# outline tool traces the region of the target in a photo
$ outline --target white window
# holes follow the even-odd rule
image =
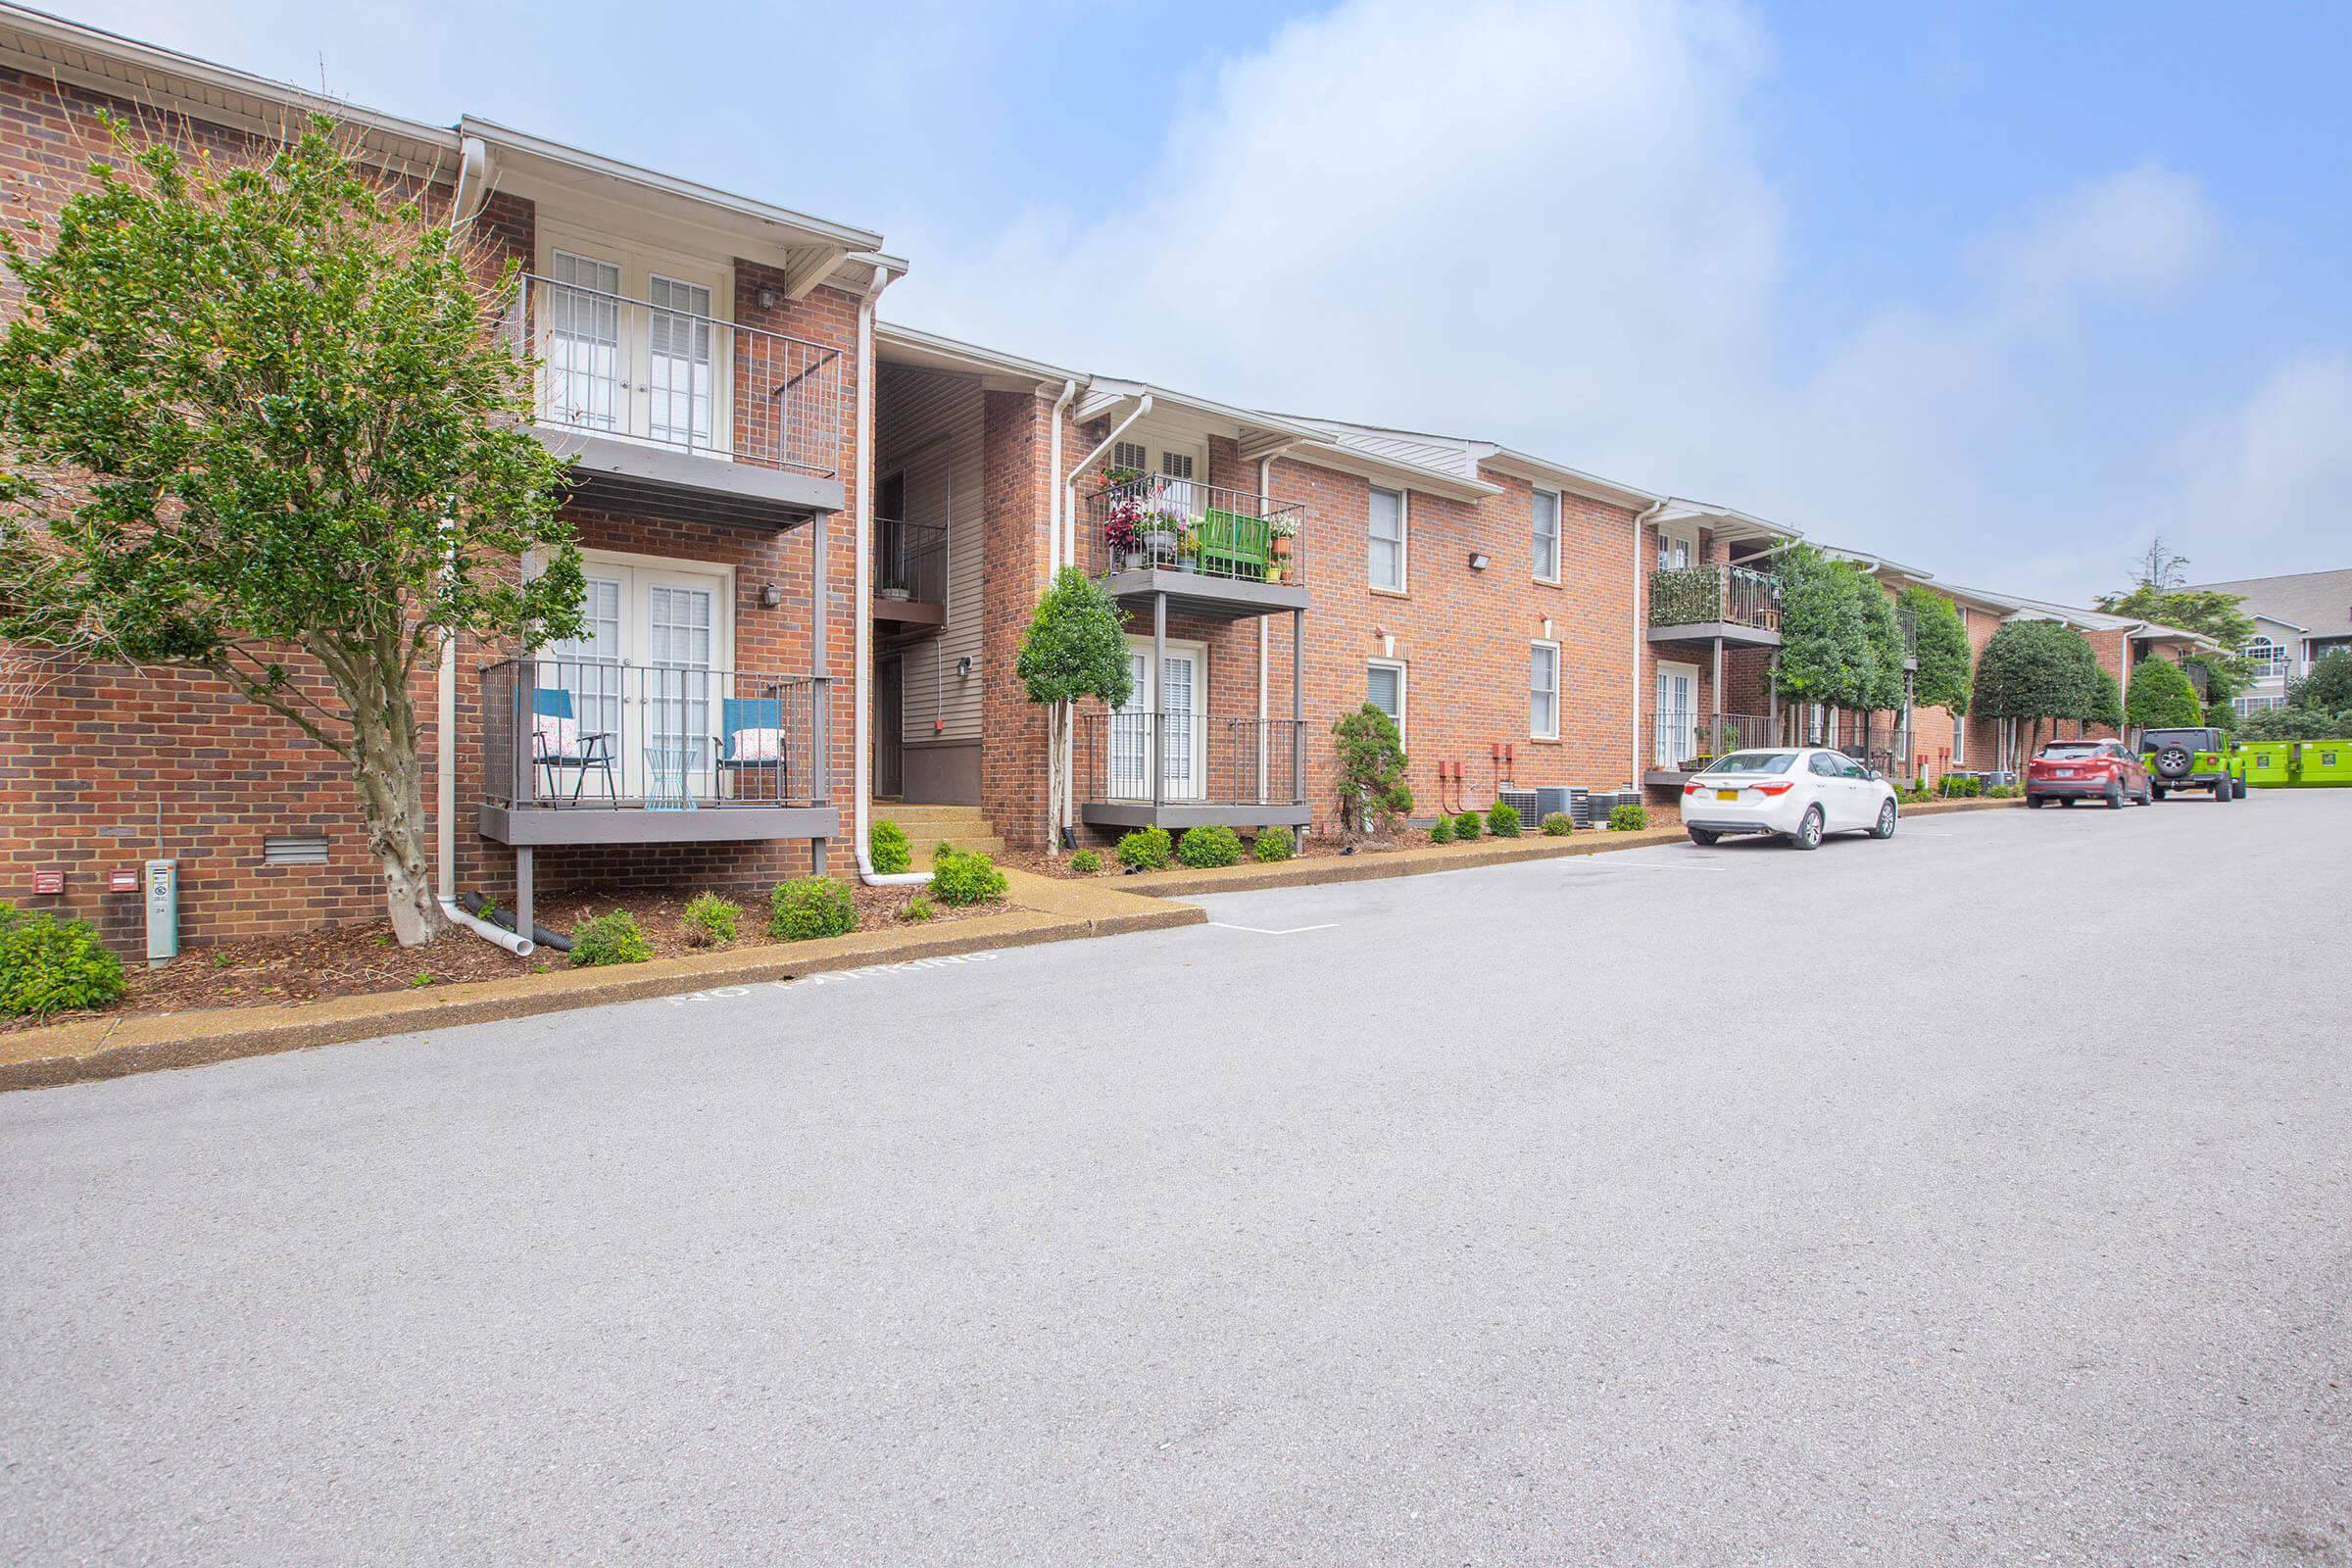
[[[733,576],[726,568],[696,563],[615,553],[584,552],[583,634],[547,644],[533,660],[534,712],[556,712],[538,693],[562,691],[580,733],[604,736],[616,772],[612,783],[622,799],[641,797],[681,789],[710,798],[716,790],[720,700],[740,693],[733,674]]]
[[[544,422],[720,456],[728,455],[732,441],[732,369],[738,353],[731,314],[733,280],[725,265],[612,243],[612,239],[544,220],[540,225],[539,279],[528,286],[539,364],[535,372],[537,416]]]
[[[2264,636],[2257,636],[2248,643],[2241,652],[2241,656],[2252,667],[2252,672],[2257,679],[2283,678],[2288,673],[2289,653],[2286,647]]]
[[[1403,592],[1406,584],[1405,537],[1406,512],[1404,493],[1373,487],[1370,491],[1369,515],[1369,582],[1373,589]]]
[[[1539,489],[1533,492],[1533,571],[1537,580],[1547,582],[1558,582],[1561,574],[1560,540],[1561,516],[1561,498],[1554,492]]]
[[[1367,701],[1395,722],[1401,742],[1406,728],[1407,667],[1401,661],[1374,660],[1367,663]]]
[[[1959,714],[1951,714],[1952,736],[1949,761],[1956,766],[1964,762],[1965,758],[1968,718]]]
[[[1698,559],[1695,537],[1688,533],[1661,528],[1657,536],[1657,565],[1662,569],[1690,566]]]
[[[1560,651],[1558,643],[1538,641],[1531,645],[1530,733],[1536,739],[1557,739],[1559,734],[1559,688]]]
[[[1143,443],[1121,439],[1114,444],[1111,466],[1141,473],[1150,470],[1150,449]]]

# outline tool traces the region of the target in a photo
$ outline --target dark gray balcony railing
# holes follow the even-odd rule
[[[874,583],[877,596],[886,600],[903,599],[920,603],[945,605],[948,575],[948,530],[942,525],[877,518],[874,525]]]
[[[830,801],[829,777],[819,762],[829,744],[829,678],[640,665],[544,654],[488,664],[480,670],[485,799],[509,808],[612,807],[685,809],[753,806],[815,806]]]
[[[707,291],[656,280],[656,287],[676,291],[659,303],[629,298],[598,288],[527,274],[520,277],[504,327],[507,340],[530,355],[534,415],[539,423],[595,435],[645,442],[823,478],[839,477],[847,363],[838,349],[712,317]]]
[[[1083,503],[1083,517],[1092,541],[1090,558],[1097,576],[1129,569],[1161,568],[1228,580],[1304,586],[1303,507],[1294,502],[1263,501],[1253,493],[1160,475],[1145,475],[1103,488]]]
[[[1304,725],[1302,721],[1175,713],[1095,711],[1078,715],[1075,781],[1079,800],[1091,802],[1224,806],[1298,805],[1304,803]],[[1152,768],[1154,751],[1160,763],[1156,791]]]
[[[1649,584],[1649,625],[1667,626],[1720,623],[1769,631],[1779,630],[1780,586],[1771,574],[1721,563],[1689,566],[1660,568],[1652,572]]]
[[[1771,748],[1777,744],[1770,718],[1750,714],[1696,712],[1681,708],[1666,708],[1656,713],[1651,766],[1670,771],[1681,770],[1686,762],[1722,756],[1737,750]]]

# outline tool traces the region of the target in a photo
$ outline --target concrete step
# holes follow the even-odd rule
[[[932,849],[943,841],[954,845],[959,850],[996,855],[1003,853],[1003,839],[992,831],[983,812],[978,807],[925,804],[897,805],[878,801],[872,808],[874,821],[891,820],[906,832],[913,848],[918,863],[926,863]]]

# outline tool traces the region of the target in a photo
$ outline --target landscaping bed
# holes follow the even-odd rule
[[[145,1016],[214,1008],[267,1006],[340,997],[404,992],[569,969],[568,955],[544,947],[528,958],[519,957],[461,928],[423,950],[403,950],[393,938],[388,921],[291,936],[255,938],[187,950],[162,968],[149,969],[138,956],[124,959],[126,990],[120,1003],[102,1012],[69,1011],[42,1018],[0,1018],[0,1033],[97,1017]],[[768,903],[756,893],[738,896],[744,907],[733,943],[697,948],[688,941],[683,913],[692,894],[681,892],[611,892],[591,890],[543,895],[536,901],[535,921],[551,929],[571,933],[583,919],[620,908],[633,916],[654,958],[779,946],[767,933]],[[1020,906],[1004,901],[955,908],[931,899],[932,919],[920,924],[901,921],[900,912],[918,889],[869,887],[851,882],[858,930],[922,930],[976,915],[1002,912]]]

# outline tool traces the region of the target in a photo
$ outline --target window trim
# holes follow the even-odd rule
[[[1367,495],[1367,582],[1372,593],[1402,597],[1409,595],[1410,510],[1408,489],[1370,484]],[[1370,581],[1369,543],[1371,539],[1371,494],[1392,494],[1397,498],[1397,568],[1396,586],[1389,586]]]
[[[1365,701],[1369,702],[1369,671],[1375,668],[1394,669],[1397,678],[1397,711],[1393,717],[1397,729],[1400,747],[1405,745],[1409,715],[1409,663],[1402,660],[1382,657],[1366,659],[1367,683]]]
[[[1531,566],[1532,580],[1540,585],[1561,586],[1564,574],[1564,493],[1538,485],[1531,492]],[[1535,568],[1534,544],[1542,537],[1535,529],[1536,497],[1548,497],[1552,505],[1552,527],[1550,538],[1553,554],[1552,570],[1549,576]]]
[[[1530,643],[1531,657],[1529,669],[1531,706],[1530,739],[1556,742],[1561,738],[1562,720],[1563,654],[1561,644],[1554,639],[1532,639]],[[1551,657],[1551,727],[1548,733],[1538,730],[1533,726],[1532,700],[1536,689],[1534,682],[1534,654],[1539,651],[1548,651]]]

